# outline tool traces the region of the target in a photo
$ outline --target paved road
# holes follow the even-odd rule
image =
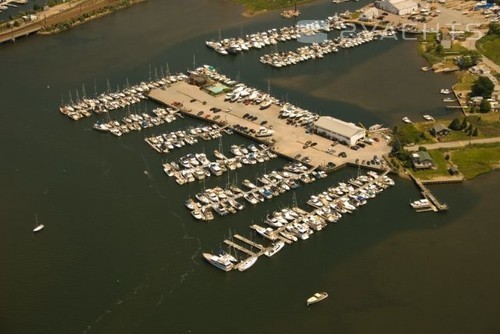
[[[490,138],[487,138],[467,140],[450,142],[444,142],[429,144],[424,144],[404,147],[409,151],[417,151],[419,147],[423,146],[424,147],[430,150],[432,149],[447,148],[458,148],[467,146],[470,143],[474,144],[495,143],[500,143],[500,137],[494,137]]]

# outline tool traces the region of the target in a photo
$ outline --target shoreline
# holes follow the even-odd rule
[[[58,33],[116,12],[137,4],[145,2],[147,0],[128,0],[124,1],[116,0],[81,0],[58,4],[45,10],[33,13],[37,17],[30,22],[26,22],[21,18],[16,18],[3,24],[3,30],[0,34],[0,44],[11,41],[11,42],[21,37],[26,37],[32,34],[45,35],[50,35]]]

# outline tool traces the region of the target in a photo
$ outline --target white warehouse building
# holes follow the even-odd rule
[[[345,122],[332,117],[326,116],[321,116],[314,124],[314,129],[316,133],[323,136],[331,139],[335,139],[346,142],[350,146],[355,145],[357,141],[364,138],[366,134],[365,129],[359,127],[352,123]]]
[[[380,9],[384,11],[392,13],[400,16],[414,13],[418,12],[418,4],[411,0],[384,0],[376,2],[376,6]]]

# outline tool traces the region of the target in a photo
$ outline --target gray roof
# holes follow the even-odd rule
[[[349,138],[360,133],[364,133],[366,131],[362,128],[357,126],[352,123],[345,122],[328,116],[321,116],[314,124],[315,126],[337,133],[348,138]]]
[[[432,157],[430,155],[427,151],[419,151],[412,153],[412,155],[413,158],[418,158],[420,162],[421,161],[433,161]]]
[[[449,130],[449,129],[441,124],[440,123],[436,123],[432,128],[431,130],[435,132],[436,133],[440,132],[444,130],[450,131]]]

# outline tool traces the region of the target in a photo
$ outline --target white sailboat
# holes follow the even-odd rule
[[[37,219],[37,215],[35,215],[36,223],[36,225],[34,229],[33,230],[34,233],[41,231],[44,227],[44,225],[43,224],[39,224]]]

